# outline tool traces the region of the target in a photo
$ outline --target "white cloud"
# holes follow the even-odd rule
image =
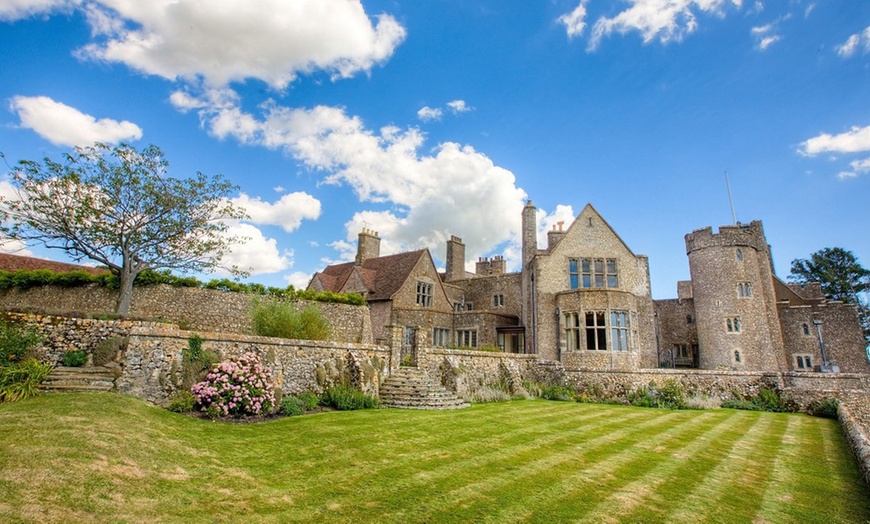
[[[634,30],[641,33],[645,44],[657,39],[662,43],[682,40],[685,36],[697,30],[698,24],[695,11],[724,17],[724,8],[730,3],[739,8],[742,4],[742,0],[626,0],[633,5],[612,18],[600,17],[594,25],[589,45],[589,50],[595,50],[602,39],[615,31],[624,34]]]
[[[846,58],[853,56],[857,51],[863,47],[864,52],[870,51],[870,26],[869,26],[860,33],[851,35],[846,42],[836,48],[839,56]]]
[[[853,153],[870,151],[870,126],[861,128],[854,125],[849,131],[835,135],[824,133],[805,141],[799,146],[798,151],[805,156],[814,156],[824,153]]]
[[[0,253],[6,253],[15,254],[23,256],[32,256],[33,254],[26,246],[23,242],[17,240],[6,238],[0,235]],[[17,200],[18,196],[14,188],[8,179],[0,179],[0,198],[8,200]]]
[[[571,13],[567,13],[559,17],[558,21],[566,26],[567,35],[570,39],[576,36],[581,36],[586,26],[585,20],[587,15],[586,6],[589,0],[582,0],[579,4]]]
[[[297,290],[302,290],[306,289],[311,279],[312,275],[308,273],[298,271],[285,275],[284,274],[284,279]]]
[[[555,228],[558,229],[560,221],[564,230],[568,229],[576,218],[572,206],[559,204],[553,213],[549,213],[542,209],[538,209],[536,214],[538,247],[542,249],[547,247],[548,243],[548,232]]]
[[[452,233],[464,238],[469,257],[480,256],[512,238],[519,228],[519,217],[526,196],[524,191],[516,186],[514,175],[471,147],[449,142],[440,144],[430,154],[420,153],[425,137],[418,128],[383,127],[378,133],[368,129],[358,117],[349,116],[340,108],[321,106],[308,109],[283,107],[270,103],[263,106],[260,118],[247,113],[236,107],[221,107],[199,113],[210,131],[218,137],[232,137],[244,143],[284,150],[309,168],[324,173],[326,183],[351,186],[361,202],[390,203],[393,207],[387,211],[364,211],[356,214],[346,225],[346,240],[352,244],[363,225],[382,234],[382,254],[443,244]]]
[[[326,70],[335,78],[344,78],[366,71],[390,58],[396,48],[405,39],[406,31],[393,17],[383,14],[371,20],[358,0],[260,0],[256,2],[229,0],[150,0],[146,2],[129,0],[96,0],[88,5],[87,15],[97,40],[78,50],[78,57],[121,63],[148,74],[198,83],[202,78],[208,86],[216,87],[250,78],[261,80],[273,87],[283,89],[300,74]]]
[[[451,111],[457,114],[468,112],[473,110],[473,108],[467,105],[464,100],[454,100],[447,103],[447,105]]]
[[[142,130],[132,122],[111,120],[107,118],[97,119],[74,108],[44,96],[31,97],[18,96],[11,98],[10,109],[20,117],[22,127],[31,129],[42,137],[57,145],[80,146],[91,145],[95,142],[115,143],[126,140],[138,140],[142,135]]]
[[[756,48],[764,52],[767,48],[781,39],[780,35],[776,33],[777,21],[763,26],[752,27],[751,31],[752,35],[757,41]]]
[[[850,162],[851,171],[845,171],[838,173],[838,179],[843,180],[853,178],[866,173],[870,173],[870,158],[863,159]]]
[[[286,189],[282,186],[278,185],[278,186],[273,187],[273,190],[278,193],[283,193],[285,190]]]
[[[443,110],[436,108],[431,108],[427,106],[423,106],[417,113],[418,118],[423,121],[440,120],[443,114]]]
[[[297,229],[304,219],[315,220],[321,215],[321,202],[309,194],[302,192],[296,192],[283,195],[276,203],[263,202],[258,196],[253,198],[244,193],[237,197],[232,199],[232,203],[241,207],[248,213],[251,222],[260,225],[278,225],[285,231],[289,233]]]
[[[223,257],[222,264],[227,267],[235,266],[243,270],[248,271],[253,275],[273,273],[290,268],[293,263],[293,255],[292,251],[279,252],[275,238],[266,238],[260,230],[251,224],[234,224],[229,226],[228,235],[246,238],[245,242],[235,244],[231,247],[230,252]],[[227,274],[227,271],[216,271],[221,274]]]
[[[2,0],[0,3],[0,20],[5,20],[10,21],[28,17],[34,15],[48,12],[54,10],[67,10],[74,6],[79,4],[80,0]]]

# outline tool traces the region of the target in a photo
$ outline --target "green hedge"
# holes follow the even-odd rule
[[[146,270],[139,274],[134,285],[143,286],[165,284],[177,287],[188,287],[280,297],[292,300],[306,300],[354,305],[365,305],[365,298],[357,293],[340,294],[328,291],[320,292],[297,290],[291,285],[285,288],[281,288],[254,283],[241,283],[224,278],[211,280],[205,284],[194,277],[181,277],[173,275],[168,271],[158,271]],[[110,273],[92,274],[82,270],[63,272],[44,270],[24,270],[12,271],[0,270],[0,289],[25,289],[49,285],[67,287],[77,287],[97,284],[103,287],[118,288],[118,278]]]

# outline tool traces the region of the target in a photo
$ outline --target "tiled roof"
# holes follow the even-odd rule
[[[57,272],[67,272],[75,270],[82,270],[94,274],[106,273],[108,270],[104,268],[97,268],[42,259],[16,255],[0,253],[0,270],[10,271],[23,270],[33,270],[46,269]]]
[[[402,286],[421,257],[425,254],[427,250],[419,250],[410,252],[402,253],[369,259],[363,262],[362,266],[357,266],[352,262],[328,266],[319,274],[320,280],[325,289],[339,293],[355,270],[367,290],[367,300],[383,300],[390,299]]]

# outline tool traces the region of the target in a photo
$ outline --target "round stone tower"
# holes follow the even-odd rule
[[[746,225],[722,226],[716,234],[709,228],[694,231],[685,237],[691,277],[699,346],[699,365],[701,369],[730,369],[750,371],[786,369],[783,340],[778,319],[773,279],[774,275],[769,249],[760,220]]]

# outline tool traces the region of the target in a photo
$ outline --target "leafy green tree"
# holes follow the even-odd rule
[[[828,299],[842,301],[848,303],[856,304],[864,333],[865,343],[870,344],[870,308],[868,304],[867,295],[870,290],[870,271],[862,266],[852,252],[840,247],[822,249],[811,254],[809,259],[796,259],[792,261],[790,274],[788,280],[801,284],[812,282],[819,282],[823,293]]]
[[[45,157],[42,162],[22,160],[12,169],[10,181],[15,191],[14,197],[0,198],[0,217],[3,221],[2,232],[10,238],[26,242],[34,241],[66,252],[75,260],[90,259],[106,266],[119,279],[119,293],[115,311],[123,316],[129,313],[133,282],[143,270],[203,271],[219,267],[222,258],[233,244],[245,240],[227,234],[226,220],[246,218],[243,210],[231,204],[227,197],[237,189],[220,175],[207,176],[201,173],[191,178],[177,179],[166,175],[168,164],[159,148],[152,145],[140,151],[127,144],[115,146],[97,144],[92,147],[77,148],[60,163]],[[244,273],[235,267],[226,269],[238,274]]]

